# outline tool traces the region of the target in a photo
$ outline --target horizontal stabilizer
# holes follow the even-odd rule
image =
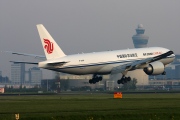
[[[17,63],[21,64],[19,63],[29,64],[33,64],[38,65],[38,63],[32,62],[28,62],[16,61],[9,61],[13,63]]]
[[[15,52],[9,51],[2,51],[5,52],[17,55],[28,56],[33,57],[37,59],[45,60],[47,58],[45,56],[41,55],[30,54],[24,53]]]

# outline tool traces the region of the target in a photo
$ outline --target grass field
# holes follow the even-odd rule
[[[180,120],[180,93],[168,93],[140,94],[124,94],[122,99],[113,99],[113,94],[91,93],[75,95],[45,95],[37,96],[39,95],[29,96],[0,96],[0,120],[15,120],[15,113],[19,113],[20,117],[20,120],[26,119],[29,120],[122,120]]]

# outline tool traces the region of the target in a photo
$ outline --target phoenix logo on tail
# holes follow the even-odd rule
[[[54,48],[52,41],[51,43],[50,40],[46,39],[44,39],[44,43],[46,44],[44,47],[49,55],[50,54],[53,52]]]

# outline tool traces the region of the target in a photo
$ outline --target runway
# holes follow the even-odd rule
[[[114,94],[114,92],[120,92],[122,91],[107,92],[96,92],[92,91],[91,93],[91,91],[87,92],[83,92],[79,91],[81,92],[68,92],[52,93],[1,93],[0,96],[36,96],[51,95],[61,95],[59,96],[66,95],[81,95],[96,94]],[[166,93],[164,94],[170,93],[168,94],[175,93],[180,93],[180,91],[150,91],[130,92],[124,91],[126,92],[122,92],[122,94],[154,94],[152,93],[156,94],[161,93],[161,94]]]

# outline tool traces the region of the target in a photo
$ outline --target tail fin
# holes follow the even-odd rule
[[[52,37],[48,32],[45,27],[41,24],[38,24],[37,27],[39,34],[43,47],[46,57],[46,59],[51,59],[58,58],[66,56],[64,53]]]

